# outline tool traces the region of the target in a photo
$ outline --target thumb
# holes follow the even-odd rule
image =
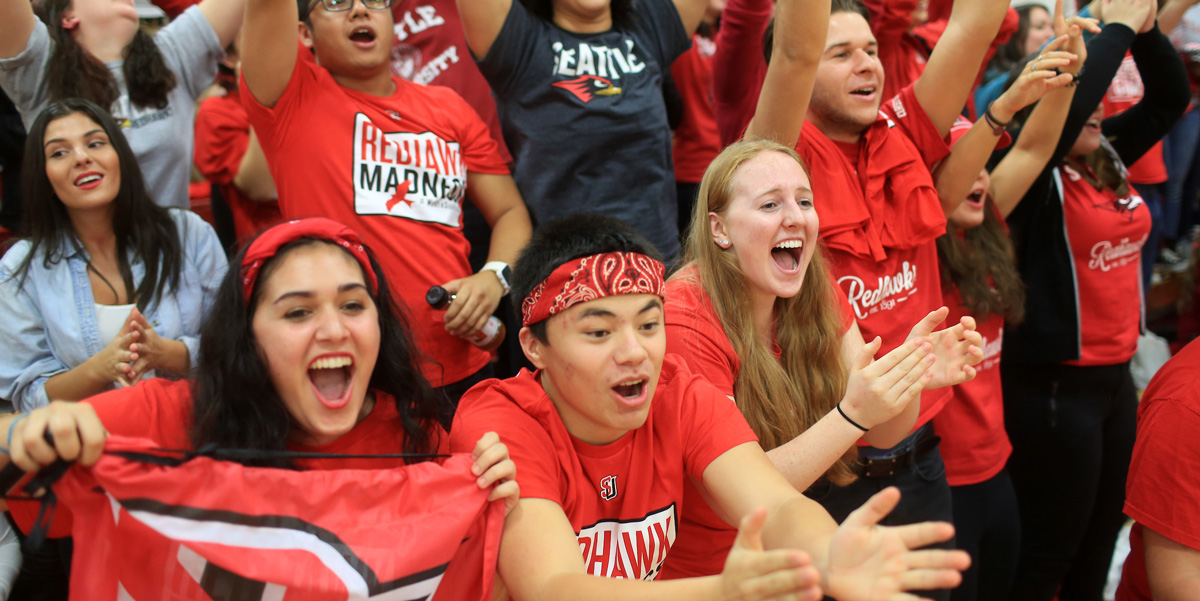
[[[898,487],[888,487],[874,495],[865,503],[849,515],[842,525],[857,528],[867,528],[875,526],[893,510],[898,504],[901,496]]]
[[[761,536],[767,513],[765,508],[759,507],[749,514],[745,515],[741,520],[736,539],[733,546],[739,548],[758,551],[763,550]]]
[[[460,288],[464,278],[460,278],[458,279],[452,280],[445,283],[441,284],[442,287],[452,294],[457,293]]]
[[[856,357],[853,364],[852,369],[857,370],[862,370],[869,366],[872,362],[881,345],[881,338],[877,335],[874,339],[864,345]]]
[[[925,337],[932,333],[933,329],[943,322],[949,313],[949,309],[944,306],[931,312],[924,318],[912,329],[910,337]]]

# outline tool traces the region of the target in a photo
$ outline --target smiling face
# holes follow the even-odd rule
[[[665,334],[662,326],[663,306],[660,297],[649,294],[611,296],[577,304],[546,320],[546,342],[539,341],[528,328],[523,328],[519,335],[523,350],[534,365],[542,370],[541,384],[555,405],[568,431],[580,440],[592,444],[606,444],[643,425],[648,415],[661,370],[665,349]]]
[[[825,135],[837,141],[856,142],[863,131],[876,120],[880,106],[884,74],[877,52],[878,45],[866,20],[858,13],[838,12],[830,16],[826,46],[818,67],[808,117]]]
[[[55,193],[71,215],[83,212],[111,211],[121,184],[120,162],[118,155],[107,134],[100,125],[83,113],[73,113],[49,122],[45,131],[43,151],[46,163],[46,175]]]
[[[975,182],[966,200],[958,205],[954,212],[948,216],[948,220],[961,230],[967,230],[981,225],[984,219],[985,203],[990,184],[990,175],[986,169],[981,169],[980,173]]]
[[[320,0],[316,0],[309,14],[309,24],[300,23],[300,39],[305,46],[314,50],[317,63],[328,70],[335,78],[346,77],[361,79],[390,76],[389,61],[393,36],[393,22],[390,8],[375,9],[369,8],[360,0],[353,0],[353,7],[344,11],[328,11]]]
[[[278,259],[265,279],[259,283],[259,299],[252,322],[253,333],[275,388],[301,433],[296,442],[316,446],[330,443],[349,432],[371,409],[365,398],[379,352],[380,330],[377,308],[367,292],[362,269],[352,256],[332,244],[316,243],[294,248]]]
[[[781,152],[764,150],[743,163],[732,175],[730,202],[721,214],[709,213],[710,230],[715,242],[733,253],[757,306],[773,306],[775,298],[790,298],[798,294],[802,286],[805,273],[817,246],[819,225],[809,178],[796,160]]]
[[[1029,23],[1023,53],[1027,56],[1038,52],[1042,46],[1052,38],[1054,34],[1051,16],[1045,9],[1039,6],[1030,8],[1029,17]]]
[[[1075,157],[1087,155],[1097,150],[1100,146],[1100,141],[1102,133],[1101,127],[1101,123],[1104,117],[1104,107],[1102,103],[1096,107],[1068,153],[1069,156]]]

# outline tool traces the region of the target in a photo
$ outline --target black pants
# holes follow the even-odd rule
[[[940,521],[951,522],[953,518],[950,488],[946,479],[945,466],[938,448],[934,448],[918,456],[913,464],[888,477],[882,478],[869,478],[861,477],[846,487],[834,486],[823,480],[812,486],[805,494],[822,505],[839,524],[872,496],[890,486],[898,487],[902,495],[899,504],[880,524],[891,526],[896,526],[928,521]],[[931,591],[913,591],[918,597],[939,601],[949,601],[950,590]],[[955,542],[949,541],[932,547],[953,549]]]
[[[951,594],[951,601],[1002,601],[1008,598],[1016,572],[1020,541],[1020,523],[1016,497],[1008,472],[1003,470],[991,478],[976,484],[951,487],[956,542],[959,549],[966,551],[971,555],[971,566],[963,575],[963,581]]]
[[[1008,467],[1019,502],[1022,538],[1017,577],[1009,598],[1015,601],[1050,601],[1058,590],[1059,601],[1100,601],[1117,535],[1123,523],[1124,488],[1136,431],[1136,395],[1127,363],[1107,366],[1031,365],[1003,362],[1002,369],[1006,427],[1014,449]]]

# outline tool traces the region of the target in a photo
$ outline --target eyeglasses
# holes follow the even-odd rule
[[[314,0],[309,5],[304,18],[310,15],[314,7],[320,2],[328,12],[340,12],[350,10],[353,6],[355,0]],[[370,9],[383,9],[390,8],[392,0],[360,0],[364,6]]]

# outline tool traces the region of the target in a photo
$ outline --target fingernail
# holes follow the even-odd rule
[[[472,473],[477,476],[481,475],[483,470],[482,469],[478,464],[476,464],[472,466]]]
[[[486,483],[485,478],[481,477],[477,479],[477,484],[481,487],[486,487]]]

